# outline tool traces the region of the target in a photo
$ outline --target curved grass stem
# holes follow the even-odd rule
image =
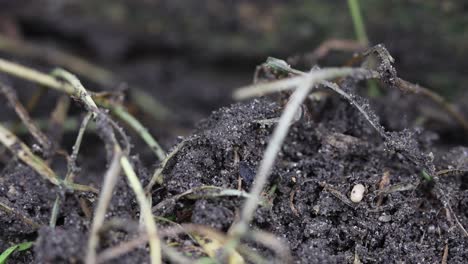
[[[226,243],[231,248],[227,250],[228,255],[239,243],[240,239],[249,231],[249,224],[253,218],[256,208],[257,210],[259,198],[266,184],[268,178],[271,173],[277,156],[286,137],[295,115],[302,103],[307,97],[312,88],[319,82],[327,79],[345,76],[363,71],[361,69],[343,68],[338,68],[334,69],[328,69],[312,71],[304,76],[301,82],[292,95],[284,110],[269,142],[260,165],[249,197],[246,201],[242,209],[241,218],[239,222],[234,226],[232,230],[230,243]]]

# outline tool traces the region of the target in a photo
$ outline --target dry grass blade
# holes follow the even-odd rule
[[[163,161],[166,157],[166,153],[159,144],[152,136],[144,126],[123,107],[120,105],[113,104],[108,101],[100,99],[97,99],[97,102],[104,107],[109,109],[113,115],[117,116],[132,128],[145,142],[151,149],[155,154],[160,161]]]
[[[115,186],[116,185],[121,168],[120,163],[120,159],[122,154],[119,149],[115,149],[114,156],[108,169],[104,177],[103,187],[99,195],[98,203],[95,211],[94,218],[92,223],[88,242],[86,259],[86,263],[91,264],[96,263],[96,248],[99,242],[99,238],[98,233],[102,226],[105,218],[106,211],[112,197],[112,193]]]
[[[249,193],[235,189],[225,189],[221,187],[213,186],[200,186],[188,190],[182,193],[175,195],[160,202],[152,208],[152,212],[157,212],[164,208],[171,208],[170,205],[174,205],[179,199],[185,198],[193,200],[202,199],[212,199],[220,197],[238,197],[247,199],[251,196]],[[259,204],[261,206],[268,206],[269,204],[268,199],[260,199]]]
[[[259,83],[242,87],[238,89],[234,92],[233,97],[236,100],[240,100],[252,97],[261,96],[269,93],[273,93],[291,89],[296,86],[303,81],[304,77],[302,76],[296,76],[298,77],[289,78],[276,81],[272,82]]]
[[[161,262],[161,243],[158,236],[156,224],[154,218],[152,214],[151,206],[146,197],[143,189],[136,174],[135,173],[127,157],[123,156],[120,160],[122,168],[127,176],[130,185],[134,191],[138,202],[140,205],[141,212],[147,231],[149,239],[150,247],[151,262],[156,264]]]
[[[96,104],[92,98],[89,92],[83,86],[78,78],[72,74],[62,69],[56,69],[52,71],[51,75],[58,78],[61,78],[70,84],[74,89],[72,93],[69,95],[74,96],[84,103],[84,105],[88,108],[87,110],[91,112],[94,118],[96,118],[98,114],[98,108]]]
[[[140,236],[132,240],[123,243],[111,248],[104,250],[97,258],[97,263],[105,263],[109,261],[127,253],[143,245],[147,242],[147,237],[145,233]],[[192,260],[184,256],[178,252],[174,249],[163,243],[161,245],[163,255],[172,263],[183,264],[189,263],[193,263]]]
[[[75,174],[76,166],[76,161],[81,144],[86,128],[88,124],[91,119],[91,114],[87,113],[85,117],[83,119],[74,145],[72,149],[72,153],[69,160],[67,174],[65,180],[73,182]]]
[[[67,173],[65,179],[65,183],[73,182],[75,174],[76,169],[76,161],[81,144],[84,133],[89,122],[91,118],[91,114],[89,112],[84,118],[80,127],[72,152],[71,156],[68,159],[68,166]],[[56,222],[58,215],[61,202],[60,196],[58,193],[53,207],[50,223],[50,227],[55,227]]]
[[[161,263],[161,253],[160,242],[157,233],[157,228],[151,212],[151,206],[146,197],[144,191],[132,166],[125,153],[123,153],[121,147],[115,137],[114,130],[116,127],[111,119],[103,112],[99,109],[88,92],[83,86],[77,77],[70,73],[61,69],[56,69],[53,74],[67,82],[75,89],[71,95],[75,96],[84,104],[86,109],[90,112],[100,125],[101,138],[105,141],[109,148],[112,146],[114,155],[122,153],[122,154],[119,159],[120,165],[125,173],[129,182],[130,186],[135,194],[143,217],[145,226],[149,237],[151,263],[157,264]],[[91,263],[95,263],[95,254],[90,256]],[[107,208],[107,204],[102,210],[104,215]],[[112,189],[107,192],[112,194]],[[123,132],[120,133],[125,136]],[[115,186],[109,186],[113,188]]]
[[[465,131],[468,132],[468,120],[443,97],[427,88],[409,82],[397,77],[395,80],[395,85],[403,91],[427,97],[429,99],[438,105],[449,115],[464,128]],[[250,89],[248,92],[246,88],[242,88],[237,91],[234,96],[237,99],[243,99],[243,98],[261,95],[271,92],[275,92],[285,90],[293,86],[284,86],[281,88],[276,88],[277,91],[272,90],[267,86],[254,90]],[[283,61],[275,58],[268,58],[268,59],[264,66],[271,68],[271,69],[280,71],[295,75],[303,75],[306,73],[292,68]],[[379,52],[382,60],[385,60],[385,65],[390,65],[393,59],[388,52],[382,45],[377,45],[365,53],[364,52],[364,57],[375,51]],[[369,71],[370,76],[367,78],[378,78],[380,77],[378,73],[374,71]]]
[[[65,93],[71,95],[75,93],[75,88],[70,84],[58,81],[57,79],[51,76],[29,68],[0,58],[0,71],[23,79],[45,86]]]
[[[269,248],[273,251],[278,255],[279,255],[282,260],[281,263],[292,263],[292,258],[291,253],[288,246],[281,241],[276,238],[273,234],[269,233],[259,230],[254,230],[250,232],[249,237],[250,239]]]
[[[85,97],[81,99],[86,101],[88,106],[95,105],[94,99],[90,93],[86,92],[83,92],[82,85],[76,77],[63,70],[57,70],[53,73],[69,80],[65,82],[61,81],[54,77],[15,63],[10,62],[0,58],[0,71],[21,78],[31,81],[36,83],[65,93],[72,96],[76,96],[79,98],[81,93]],[[157,150],[159,158],[163,157],[164,152],[159,146],[156,140],[152,137],[138,120],[125,111],[124,115],[118,116],[123,113],[123,109],[120,111],[115,111],[116,115],[120,118],[136,131],[145,142],[148,143],[152,150]],[[114,107],[114,105],[108,101],[102,100],[101,101],[98,95],[95,99],[102,107]]]
[[[203,236],[193,233],[192,235],[194,236],[198,244],[202,247],[204,251],[209,257],[213,259],[217,259],[219,257],[218,254],[223,248],[224,243],[212,237],[207,237]],[[238,252],[234,251],[225,259],[222,259],[221,262],[231,264],[244,264],[245,262],[243,258]]]
[[[449,249],[447,241],[444,248],[441,264],[442,262],[442,264],[446,264],[448,263],[447,259],[448,261],[448,257]]]
[[[60,69],[53,71],[56,78],[8,61],[0,59],[0,70],[15,76],[26,79],[63,92],[75,97],[85,104],[86,109],[92,113],[93,117],[97,118],[99,122],[103,122],[100,127],[102,134],[102,138],[110,145],[117,149],[122,150],[115,137],[113,130],[116,126],[112,127],[113,121],[99,109],[93,100],[89,92],[84,88],[79,79],[70,73]],[[145,224],[150,235],[150,251],[152,263],[161,263],[161,250],[159,244],[159,240],[155,231],[157,229],[151,214],[151,207],[144,195],[143,189],[127,157],[125,155],[120,158],[120,163],[125,171],[131,186],[136,195],[141,208],[142,214],[145,219]],[[1,138],[5,145],[10,145],[10,149],[16,141],[12,141],[8,135]],[[79,185],[73,183],[69,183],[74,189],[78,189]],[[2,125],[0,133],[6,131]],[[56,178],[49,177],[55,180],[58,185],[59,180]],[[60,82],[57,78],[64,79]],[[24,151],[18,153],[22,154]]]
[[[2,125],[0,123],[0,142],[19,158],[22,161],[35,170],[39,174],[52,183],[56,185],[61,185],[62,182],[55,173],[41,158],[33,154],[29,147],[22,142],[12,133]],[[71,183],[66,185],[64,186],[78,191],[84,191],[97,193],[98,192],[95,188],[88,186],[77,184]]]
[[[296,113],[314,85],[321,81],[326,79],[339,77],[361,72],[363,70],[348,68],[328,69],[313,71],[308,74],[303,78],[301,83],[292,95],[283,112],[271,138],[259,167],[254,184],[251,190],[251,195],[246,201],[243,208],[240,221],[233,227],[232,232],[233,240],[237,240],[234,245],[238,244],[239,240],[248,230],[248,226],[252,219],[255,211],[258,205],[258,201],[261,193],[273,168],[277,155],[288,132],[289,128]]]
[[[36,140],[42,147],[46,153],[51,149],[52,143],[48,138],[35,124],[30,117],[27,111],[23,105],[19,101],[14,90],[12,88],[1,82],[0,83],[0,90],[14,109],[17,114],[21,120]]]
[[[422,95],[428,98],[434,102],[447,112],[454,120],[458,122],[463,129],[468,133],[468,120],[450,104],[447,100],[438,94],[426,88],[416,84],[411,83],[400,78],[399,77],[396,81],[397,87],[404,91],[413,93],[414,94]]]
[[[110,71],[81,58],[58,49],[26,42],[19,40],[13,39],[0,35],[0,50],[23,57],[31,58],[47,62],[52,65],[57,65],[68,69],[97,83],[103,86],[114,86],[121,81]],[[132,86],[130,93],[139,107],[157,120],[162,120],[171,115],[170,111],[162,103],[158,101],[143,90],[137,87]]]
[[[138,247],[142,246],[147,242],[147,238],[146,234],[142,234],[142,235],[136,238],[120,244],[102,251],[97,258],[96,263],[102,263],[107,262],[120,256],[132,251],[133,250]],[[88,247],[88,253],[90,249]]]

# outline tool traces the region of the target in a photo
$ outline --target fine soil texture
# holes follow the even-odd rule
[[[412,25],[438,8],[458,19],[458,7],[429,4],[416,15],[417,21],[393,27],[391,22],[383,20],[382,31],[375,25],[370,27],[369,35],[383,42],[395,59],[391,57],[383,45],[364,47],[345,41],[349,45],[337,52],[322,54],[303,42],[313,37],[313,46],[335,36],[326,28],[348,23],[340,13],[333,24],[325,25],[322,17],[312,18],[312,32],[305,30],[300,10],[322,10],[324,14],[343,3],[309,4],[298,1],[288,5],[278,1],[262,1],[252,4],[247,1],[192,1],[187,5],[179,1],[120,1],[115,2],[75,1],[65,4],[43,1],[0,1],[0,58],[46,73],[59,66],[77,75],[99,105],[98,111],[87,103],[84,94],[74,94],[71,100],[63,93],[7,73],[1,64],[0,151],[0,254],[10,247],[23,242],[34,242],[30,249],[13,251],[6,263],[85,263],[104,179],[112,171],[113,143],[123,147],[117,151],[128,158],[143,188],[157,226],[165,263],[199,262],[208,263],[468,263],[468,107],[468,93],[458,88],[466,77],[461,69],[467,63],[458,56],[450,60],[452,52],[464,54],[466,50],[454,50],[465,41],[460,36],[437,39],[442,45],[428,45],[430,31],[417,32]],[[376,76],[356,75],[329,80],[341,87],[344,94],[338,94],[325,82],[312,91],[295,115],[261,194],[248,232],[230,254],[222,250],[242,216],[242,209],[256,182],[257,170],[294,89],[236,101],[232,98],[236,88],[251,83],[268,83],[302,74],[291,66],[308,72],[315,64],[364,66]],[[121,170],[97,235],[95,263],[151,263],[145,216],[130,179]],[[154,150],[111,106],[122,107],[138,120],[168,154],[159,159]],[[81,192],[63,180],[55,184],[23,156],[36,156],[61,179],[72,172],[74,182],[95,189]],[[278,70],[262,64],[269,55],[284,55],[290,64]],[[374,23],[386,7],[385,1],[377,1],[374,6],[362,2]],[[77,156],[73,155],[81,121],[92,118],[85,132]],[[36,124],[51,145],[44,144],[31,128],[30,123]],[[73,84],[72,79],[62,75],[52,79],[63,85]],[[105,73],[91,64],[83,64],[81,58],[107,66]],[[407,82],[399,77],[437,87],[431,90]],[[23,107],[31,120],[17,117],[19,105]],[[15,135],[15,144],[7,146],[13,136],[3,136],[5,128]],[[283,40],[290,35],[296,36],[287,48]],[[29,148],[31,154],[23,154],[20,140]],[[192,12],[203,14],[189,24]],[[457,21],[432,29],[443,31]],[[219,27],[210,30],[211,21],[219,22]],[[231,8],[237,12],[234,18],[228,19]],[[433,91],[452,99],[450,104]],[[394,8],[400,10],[403,1],[396,1]],[[252,16],[261,22],[252,27]],[[158,15],[150,16],[149,11],[155,9]],[[180,15],[179,24],[170,22]],[[292,27],[302,33],[293,35]],[[75,53],[80,57],[64,56]]]

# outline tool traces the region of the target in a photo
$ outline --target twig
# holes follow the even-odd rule
[[[33,121],[30,117],[27,111],[19,101],[14,90],[12,88],[1,82],[0,83],[0,90],[7,99],[21,120],[36,140],[42,147],[45,153],[48,153],[51,149],[52,143],[44,133],[35,125]]]
[[[179,224],[175,226],[163,229],[158,232],[161,237],[170,236],[175,236],[181,233],[185,233],[190,236],[190,233],[193,232],[198,233],[204,235],[209,238],[211,237],[217,240],[225,242],[229,240],[227,236],[212,228],[199,225],[191,224]],[[98,257],[99,263],[101,259],[111,260],[129,252],[138,247],[145,244],[148,240],[148,236],[145,234],[141,234],[139,237],[103,251]],[[266,261],[253,250],[243,245],[239,245],[237,250],[248,258],[256,261],[253,263],[269,263]],[[167,245],[165,248],[165,244],[162,244],[163,253],[168,257],[167,252]],[[258,240],[258,244],[263,244],[264,241]],[[191,263],[194,261],[184,262],[185,263]],[[282,249],[281,252],[285,252]]]
[[[332,186],[324,182],[320,182],[319,185],[324,188],[324,190],[328,191],[329,192],[345,204],[350,207],[354,209],[355,209],[355,205],[343,194],[337,190]]]
[[[359,42],[355,40],[345,39],[330,38],[320,43],[314,50],[303,55],[297,55],[289,57],[287,61],[292,64],[297,64],[302,61],[309,65],[313,65],[317,63],[317,61],[325,57],[333,51],[353,52],[357,52],[364,51],[367,47],[367,45],[363,45]]]
[[[384,169],[382,177],[378,185],[378,190],[381,191],[385,189],[390,183],[390,172],[388,169]],[[379,193],[378,198],[376,205],[378,207],[380,207],[382,205],[384,197],[384,195],[383,193]]]
[[[448,255],[449,251],[448,242],[446,242],[444,249],[441,263],[443,264],[447,264],[448,262],[447,263],[448,259]]]
[[[300,215],[297,209],[294,204],[294,198],[298,188],[295,187],[291,192],[289,198],[289,203],[291,210],[296,217],[300,217]]]
[[[221,187],[213,186],[200,186],[188,190],[182,193],[175,195],[160,202],[152,208],[153,212],[160,210],[159,209],[168,207],[168,205],[173,204],[177,201],[185,197],[189,199],[194,199],[192,200],[201,199],[223,197],[242,197],[247,199],[251,196],[249,193],[235,189],[226,189]],[[264,206],[268,203],[265,199],[261,199],[258,203],[262,206]],[[202,191],[206,191],[205,193]],[[200,194],[197,192],[201,192]]]

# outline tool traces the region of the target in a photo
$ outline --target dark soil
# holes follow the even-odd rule
[[[105,64],[126,82],[146,88],[175,114],[169,119],[157,121],[135,109],[130,97],[129,107],[168,151],[183,140],[183,145],[163,169],[164,183],[152,189],[153,214],[180,223],[202,224],[226,232],[237,219],[245,198],[237,197],[185,197],[169,203],[177,194],[205,185],[234,189],[249,191],[277,119],[282,113],[284,102],[275,97],[261,98],[234,104],[231,98],[232,89],[250,81],[254,67],[264,56],[277,54],[294,55],[311,49],[303,41],[314,36],[331,37],[319,16],[313,19],[316,31],[302,34],[288,47],[283,42],[292,34],[290,28],[299,29],[303,16],[297,17],[287,13],[289,7],[296,15],[301,9],[300,1],[290,6],[274,1],[261,1],[253,5],[231,3],[215,13],[208,3],[184,5],[181,1],[165,1],[153,24],[164,29],[153,34],[141,28],[131,15],[122,20],[113,20],[112,12],[121,13],[118,8],[101,12],[99,8],[76,3],[69,6],[42,1],[13,4],[0,0],[0,31],[49,46],[58,46]],[[468,258],[468,240],[460,226],[468,227],[468,174],[464,172],[444,175],[435,180],[424,178],[422,165],[412,162],[404,153],[392,150],[354,107],[337,95],[324,92],[319,100],[305,102],[301,117],[292,125],[265,190],[266,205],[257,209],[252,227],[272,233],[288,245],[295,263],[360,263],[408,263],[441,263],[447,246],[449,263],[466,263]],[[35,241],[34,249],[13,254],[8,263],[83,263],[91,220],[85,209],[93,210],[98,198],[94,195],[60,190],[3,149],[0,155],[0,205],[7,205],[13,212],[0,209],[0,253],[10,246],[25,241]],[[406,131],[409,137],[401,141],[401,149],[406,149],[416,156],[432,157],[435,171],[449,169],[468,170],[468,141],[465,133],[435,105],[418,96],[405,94],[383,86],[383,96],[371,99],[371,106],[387,131]],[[461,47],[464,39],[456,37],[439,45],[428,45],[434,34],[431,30],[417,31],[402,24],[395,30],[390,22],[379,27],[370,26],[371,36],[389,43],[390,51],[395,51],[400,74],[425,83],[445,87],[465,78],[462,67],[467,62],[456,56],[446,68],[442,60],[453,55],[452,47]],[[139,208],[126,180],[121,176],[109,208],[98,252],[139,236]],[[77,182],[100,187],[106,167],[106,154],[102,143],[94,133],[86,133],[77,164],[81,168]],[[158,164],[149,149],[128,129],[133,145],[132,160],[143,185],[147,184]],[[197,244],[184,235],[166,239],[177,244],[176,249],[193,257],[205,256]],[[107,263],[149,263],[148,247],[142,246]],[[26,102],[38,87],[1,74],[0,79],[16,88],[21,102]],[[57,99],[57,93],[49,92],[31,116],[47,118]],[[225,15],[235,8],[261,15],[264,27],[253,28],[243,12],[231,19]],[[191,15],[194,8],[212,20],[202,19],[194,24],[172,24],[173,17]],[[46,71],[55,66],[1,52],[0,57],[7,57]],[[134,12],[152,8],[152,1],[117,1]],[[58,193],[63,199],[56,227],[49,227],[51,210]],[[362,184],[367,188],[362,203],[353,203],[348,198],[355,184]],[[275,253],[258,244],[248,243],[272,262],[280,262]],[[454,100],[455,105],[468,117],[467,91]],[[76,137],[76,130],[65,134],[59,145],[69,151]],[[60,176],[66,173],[66,163],[57,154],[52,166]],[[0,120],[10,123],[17,120],[10,108],[3,106]],[[73,104],[69,116],[82,119],[82,112],[78,104]],[[348,88],[360,94],[365,94],[365,81]],[[344,63],[339,53],[339,58],[325,58],[322,63],[338,65]],[[279,36],[270,37],[269,20],[274,28],[282,24]],[[100,87],[83,77],[86,87],[108,90],[116,87]],[[281,12],[281,19],[294,18],[290,24],[270,19]],[[381,1],[369,10],[385,10],[386,4]],[[205,27],[207,21],[218,22],[220,28]],[[28,135],[20,134],[29,146],[35,143]],[[380,13],[370,12],[370,20],[375,22]],[[337,15],[335,26],[348,21]],[[424,74],[445,69],[444,75]],[[161,229],[172,224],[157,222]],[[445,24],[433,31],[446,30]],[[426,15],[419,12],[417,22]],[[216,34],[212,40],[205,34]],[[315,3],[307,7],[315,11]]]
[[[274,185],[278,187],[273,199],[273,207],[258,209],[253,226],[269,231],[286,240],[290,246],[297,263],[350,263],[356,254],[364,263],[375,262],[387,262],[396,263],[405,261],[416,263],[421,261],[440,262],[445,243],[458,251],[453,251],[450,260],[461,264],[466,257],[466,237],[447,220],[445,209],[435,197],[430,184],[421,177],[421,168],[416,167],[399,154],[387,151],[382,141],[353,107],[341,99],[334,97],[327,100],[326,107],[311,109],[321,112],[319,120],[301,120],[294,124],[285,143],[267,189]],[[164,195],[173,195],[201,185],[212,185],[236,189],[239,176],[243,181],[243,189],[248,190],[251,183],[250,171],[254,171],[260,161],[273,125],[260,125],[259,121],[279,116],[279,105],[267,100],[256,100],[221,109],[199,125],[197,132],[189,138],[165,172]],[[233,205],[231,200],[217,201],[197,200],[194,205],[191,222],[205,224],[226,231],[238,205]],[[468,165],[468,148],[456,148],[447,152],[440,152],[431,142],[436,138],[433,133],[420,131],[416,136],[419,148],[436,153],[435,157],[442,157],[436,164],[439,169],[451,166],[462,168]],[[458,199],[467,195],[466,176],[441,179],[448,196],[455,200],[453,210],[461,222],[466,222],[467,203]],[[411,185],[411,190],[393,192],[383,197],[383,202],[379,207],[377,191],[385,171],[390,175],[390,186]],[[364,200],[358,204],[354,204],[347,199],[353,186],[360,183],[365,185],[367,190]],[[333,189],[343,195],[346,200],[340,200],[328,189]],[[176,210],[188,209],[190,205],[179,203]],[[290,198],[294,192],[292,204]],[[175,212],[163,212],[170,215]]]

